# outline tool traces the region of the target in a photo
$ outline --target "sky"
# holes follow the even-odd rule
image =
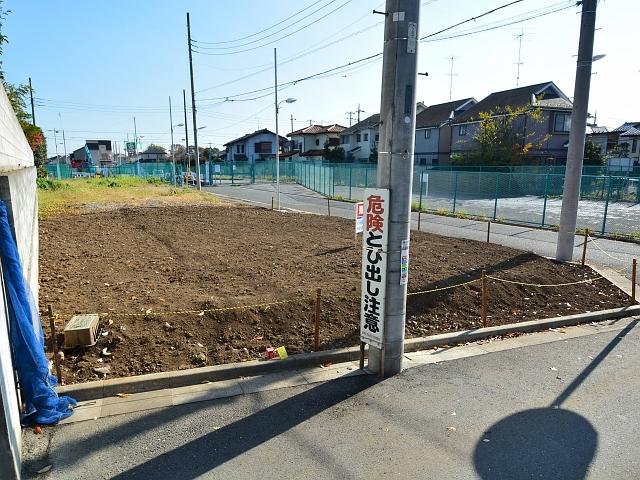
[[[226,142],[260,128],[275,130],[273,48],[277,48],[279,85],[380,53],[383,47],[383,16],[371,12],[385,8],[382,0],[135,0],[86,1],[72,0],[5,0],[4,7],[11,10],[3,29],[10,41],[4,48],[3,63],[7,80],[16,83],[32,81],[36,98],[36,120],[47,135],[49,156],[56,154],[53,130],[64,131],[67,152],[82,147],[86,138],[114,140],[122,151],[125,140],[134,138],[134,119],[143,149],[151,143],[170,146],[169,95],[173,106],[173,125],[184,123],[182,89],[191,103],[185,13],[190,12],[194,47],[193,61],[200,145],[220,147]],[[428,39],[418,46],[418,71],[430,73],[417,79],[417,99],[428,105],[449,101],[451,87],[453,99],[475,97],[478,101],[492,92],[515,87],[521,33],[520,86],[553,80],[566,95],[572,98],[580,21],[579,8],[572,1],[524,0]],[[600,0],[598,8],[594,54],[607,54],[593,66],[589,112],[597,115],[597,124],[614,128],[626,121],[640,121],[640,59],[633,42],[640,20],[637,0]],[[279,127],[282,135],[294,130],[313,123],[350,125],[347,113],[362,108],[361,119],[379,111],[382,62],[379,57],[279,88],[279,99],[296,98],[296,102],[281,105]],[[420,38],[505,4],[513,0],[421,0]],[[520,23],[504,24],[565,7],[569,8]],[[184,143],[184,127],[175,127],[174,143]],[[65,153],[60,133],[56,137],[59,154]],[[473,31],[496,27],[480,34]],[[187,123],[192,128],[190,108]]]

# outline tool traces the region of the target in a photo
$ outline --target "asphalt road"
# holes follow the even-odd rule
[[[555,257],[557,233],[523,226],[491,224],[491,242],[522,250],[531,251],[542,256]],[[632,258],[640,258],[640,245],[635,243],[598,239],[587,242],[587,262],[596,266],[603,266],[619,271],[626,277],[630,278]],[[486,241],[487,223],[481,221],[460,219],[427,214],[421,214],[421,230],[442,235],[482,241]],[[296,184],[281,184],[281,207],[324,215],[328,213],[327,198]],[[275,185],[268,183],[247,185],[221,185],[213,187],[205,187],[207,191],[238,200],[245,201],[270,208],[272,199],[276,197]],[[354,219],[354,207],[352,203],[330,200],[331,215]],[[583,237],[576,236],[573,259],[578,260],[582,257]],[[418,214],[412,213],[412,229],[418,229]]]
[[[53,467],[46,475],[26,478],[73,479],[267,479],[360,479],[383,478],[456,480],[557,479],[637,479],[640,475],[640,445],[637,434],[640,423],[640,328],[636,319],[617,330],[412,368],[395,377],[379,382],[372,376],[350,377],[319,384],[288,388],[77,423],[45,430],[45,436],[27,435],[27,446],[39,441]]]

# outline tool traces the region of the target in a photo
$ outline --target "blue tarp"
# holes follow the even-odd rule
[[[33,296],[25,279],[19,255],[9,222],[5,204],[0,200],[0,252],[9,316],[10,339],[13,355],[14,366],[17,371],[22,394],[22,399],[26,407],[22,420],[23,425],[44,424],[54,424],[74,413],[71,408],[77,402],[69,397],[59,397],[55,389],[57,378],[50,374],[49,363],[44,351],[44,338],[40,319]]]

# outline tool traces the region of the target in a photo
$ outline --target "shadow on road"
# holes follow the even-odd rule
[[[589,421],[576,413],[560,408],[569,397],[620,342],[637,324],[637,320],[632,322],[607,345],[547,408],[531,409],[516,413],[501,420],[488,429],[477,443],[474,451],[473,460],[476,471],[483,480],[494,479],[530,479],[535,478],[548,479],[583,480],[594,457],[598,446],[598,434]]]

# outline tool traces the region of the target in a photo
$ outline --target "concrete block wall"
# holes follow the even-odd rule
[[[38,233],[36,183],[36,170],[34,166],[33,154],[17,120],[4,90],[0,83],[0,199],[7,204],[10,221],[23,265],[25,275],[36,298],[38,293]],[[18,403],[10,345],[6,301],[4,294],[4,278],[0,275],[1,286],[0,293],[0,478],[9,480],[20,479],[21,451],[21,433]]]

